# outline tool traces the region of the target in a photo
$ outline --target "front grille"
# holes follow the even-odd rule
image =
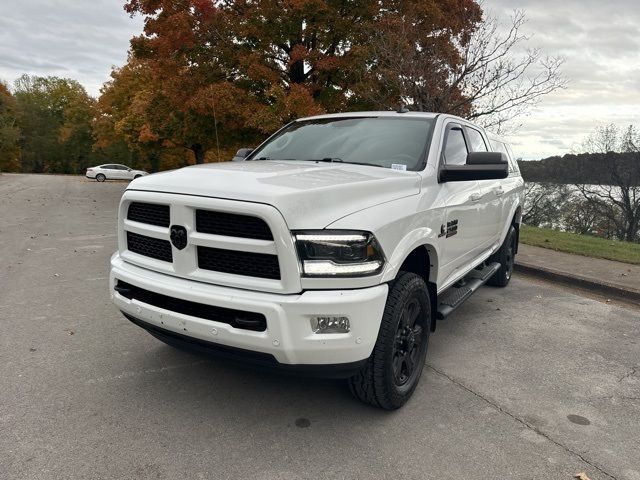
[[[260,218],[252,216],[198,209],[196,212],[196,231],[204,233],[264,240],[273,240],[272,232],[266,222]]]
[[[170,223],[170,215],[169,206],[157,204],[136,202],[132,202],[128,207],[127,218],[133,221],[164,227],[169,227]]]
[[[198,246],[198,268],[226,273],[271,279],[280,279],[280,271],[277,255],[264,254],[249,252],[229,250]]]
[[[129,299],[134,299],[144,303],[174,312],[199,318],[218,322],[228,324],[235,328],[256,331],[266,331],[266,319],[264,315],[256,312],[249,312],[221,307],[208,305],[176,298],[154,292],[129,284],[118,279],[115,289],[119,294]]]
[[[171,246],[169,241],[146,236],[127,231],[127,248],[132,252],[149,257],[167,262],[173,262]]]

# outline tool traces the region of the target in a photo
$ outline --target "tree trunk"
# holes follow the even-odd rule
[[[304,63],[301,59],[297,61],[292,63],[289,67],[289,79],[292,84],[302,84],[305,80]]]
[[[205,155],[205,151],[202,145],[198,143],[191,146],[191,150],[192,150],[195,156],[196,164],[203,164],[204,162]]]
[[[627,221],[627,229],[625,233],[625,240],[631,242],[635,242],[637,237],[638,229],[638,219],[634,218],[630,215]]]

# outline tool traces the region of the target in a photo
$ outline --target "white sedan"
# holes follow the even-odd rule
[[[135,170],[122,164],[105,164],[99,166],[87,168],[86,177],[91,179],[95,179],[99,182],[103,182],[106,180],[131,180],[143,176],[148,175],[148,172],[141,170]]]

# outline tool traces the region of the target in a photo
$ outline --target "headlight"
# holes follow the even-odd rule
[[[384,255],[373,234],[368,232],[337,230],[319,230],[317,231],[302,231],[294,232],[298,254],[302,265],[303,275],[309,277],[329,277],[368,276],[380,273],[384,265]]]

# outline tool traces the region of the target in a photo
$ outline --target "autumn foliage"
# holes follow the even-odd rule
[[[473,0],[407,1],[269,0],[214,1],[206,0],[130,0],[124,7],[131,15],[142,15],[145,20],[144,33],[132,39],[128,64],[113,72],[111,81],[104,86],[99,103],[101,113],[98,143],[104,145],[121,135],[132,147],[156,156],[165,148],[189,150],[195,162],[228,159],[235,147],[254,144],[293,118],[327,112],[398,107],[403,95],[385,79],[399,74],[379,63],[375,39],[382,36],[395,42],[399,54],[409,57],[418,49],[433,68],[431,77],[424,79],[426,89],[433,90],[432,98],[447,84],[447,76],[461,61],[460,50],[482,19],[481,7]],[[459,95],[463,94],[461,86],[447,86]]]
[[[20,167],[20,148],[19,143],[20,133],[17,102],[5,84],[0,83],[0,171],[19,171]]]
[[[91,98],[77,81],[52,77],[23,77],[16,82],[12,92],[0,85],[0,169],[29,171],[78,172],[93,163],[122,163],[154,171],[191,164],[230,159],[237,148],[253,146],[287,122],[299,117],[332,112],[397,109],[402,103],[413,110],[451,113],[473,119],[496,130],[534,105],[541,97],[565,85],[559,71],[562,59],[542,57],[540,50],[519,48],[528,38],[519,32],[525,15],[515,12],[509,29],[498,28],[497,19],[486,18],[477,0],[128,0],[123,7],[130,14],[144,18],[144,31],[132,39],[127,63],[113,70],[98,99]]]

